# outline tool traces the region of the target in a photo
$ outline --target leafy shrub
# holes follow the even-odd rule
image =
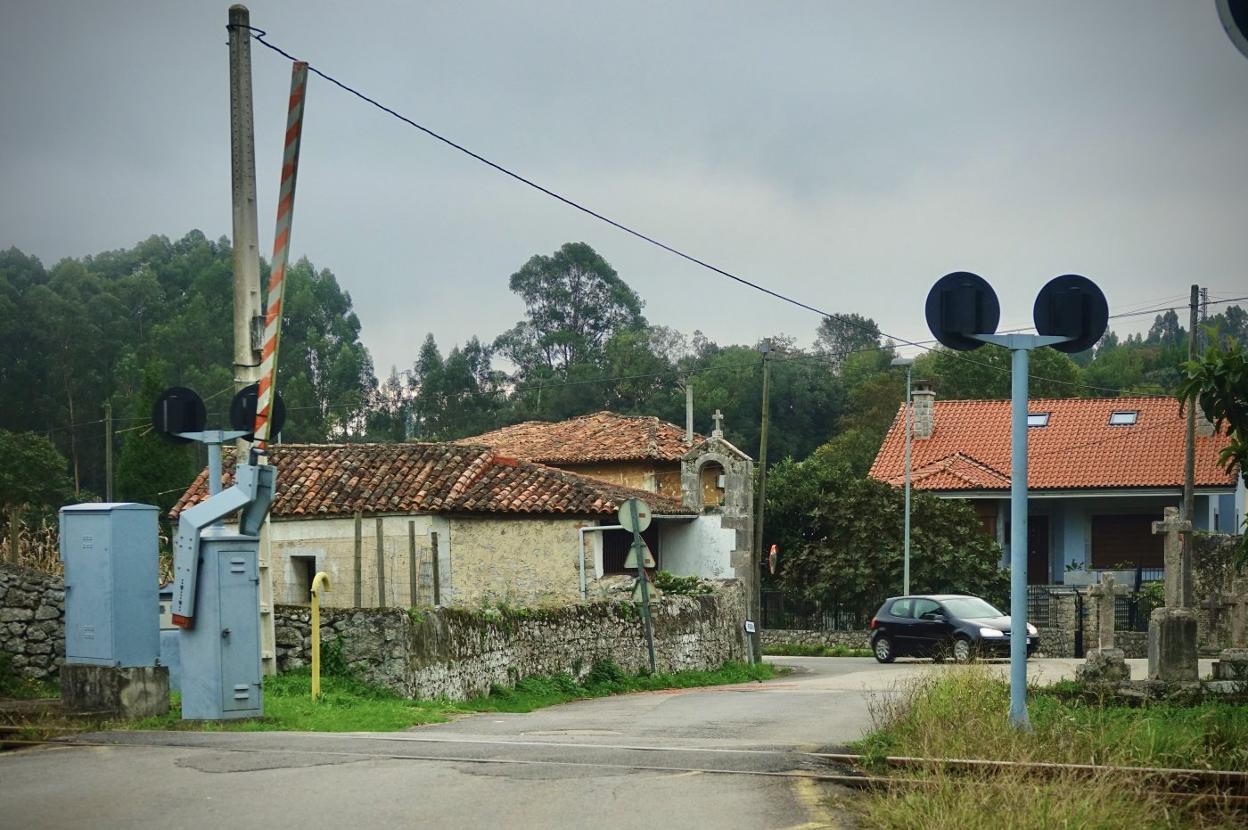
[[[627,676],[623,669],[613,660],[608,659],[595,662],[586,676],[583,684],[590,687],[599,686],[606,686],[622,682]]]
[[[699,595],[710,594],[714,590],[710,583],[695,576],[677,576],[663,570],[656,572],[654,580],[654,586],[665,594],[682,595]]]

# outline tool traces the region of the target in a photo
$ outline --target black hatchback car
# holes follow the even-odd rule
[[[951,657],[958,662],[967,662],[979,656],[1009,656],[1011,619],[982,598],[965,595],[923,595],[888,598],[870,622],[870,644],[877,662],[888,663],[900,656],[931,657],[938,660]],[[1038,646],[1037,629],[1027,624],[1027,655],[1032,657]]]

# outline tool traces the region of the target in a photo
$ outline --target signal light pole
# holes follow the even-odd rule
[[[929,292],[925,312],[929,327],[939,342],[952,349],[969,352],[986,342],[1005,347],[1011,351],[1011,422],[1010,643],[1010,724],[1021,729],[1031,728],[1026,707],[1027,613],[1028,462],[1028,394],[1029,354],[1034,349],[1049,346],[1070,354],[1090,348],[1105,333],[1108,317],[1108,304],[1099,288],[1083,276],[1068,274],[1054,278],[1039,293],[1032,311],[1038,335],[995,335],[1001,312],[996,294],[983,278],[968,272],[954,272],[940,279]]]

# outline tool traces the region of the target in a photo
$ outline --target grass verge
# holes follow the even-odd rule
[[[1209,703],[1186,708],[1169,704],[1129,706],[1077,694],[1072,683],[1032,689],[1029,695],[1030,732],[1017,730],[1007,724],[1009,685],[981,668],[972,667],[917,681],[872,701],[873,731],[854,748],[868,756],[904,755],[931,758],[973,758],[1016,761],[1248,770],[1248,708],[1225,703]],[[1107,772],[1076,780],[1060,777],[1040,779],[1024,772],[993,776],[952,774],[940,769],[908,769],[891,774],[920,778],[920,785],[862,795],[846,805],[858,814],[864,827],[877,828],[1049,828],[1158,828],[1243,826],[1227,815],[1193,810],[1191,805],[1167,801],[1150,792],[1148,782],[1136,773],[1128,776]]]
[[[770,656],[839,657],[870,657],[873,653],[868,649],[854,648],[838,644],[833,646],[827,646],[816,644],[771,644],[762,646],[762,654]]]
[[[873,700],[874,731],[858,745],[863,754],[977,758],[1001,760],[1239,770],[1248,770],[1248,707],[1218,701],[1188,707],[1163,703],[1135,706],[1083,696],[1071,682],[1031,689],[1027,700],[1032,731],[1010,729],[1005,722],[1009,704],[1009,685],[978,666],[913,683],[897,694]]]
[[[628,675],[610,660],[597,663],[580,683],[567,674],[523,679],[514,687],[495,686],[488,695],[463,702],[410,700],[344,675],[322,677],[322,698],[313,702],[310,697],[311,677],[306,669],[266,678],[264,692],[265,718],[233,721],[203,722],[181,721],[177,703],[166,716],[123,724],[110,724],[113,728],[230,731],[308,731],[341,732],[394,731],[421,724],[441,722],[476,711],[523,712],[574,700],[630,692],[729,684],[770,679],[780,672],[768,664],[749,665],[728,662],[715,671],[692,671],[651,675]]]

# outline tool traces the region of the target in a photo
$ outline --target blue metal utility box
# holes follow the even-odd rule
[[[180,629],[172,623],[171,609],[173,598],[173,589],[171,583],[161,587],[159,591],[160,611],[160,663],[169,669],[169,683],[171,691],[181,691]]]
[[[90,503],[63,507],[60,511],[60,549],[65,571],[65,640],[66,662],[107,666],[136,667],[157,665],[160,651],[158,585],[158,507],[131,503]]]
[[[181,670],[182,716],[188,720],[258,717],[263,714],[259,630],[258,538],[211,527],[201,535],[198,589],[194,627],[179,633]]]

